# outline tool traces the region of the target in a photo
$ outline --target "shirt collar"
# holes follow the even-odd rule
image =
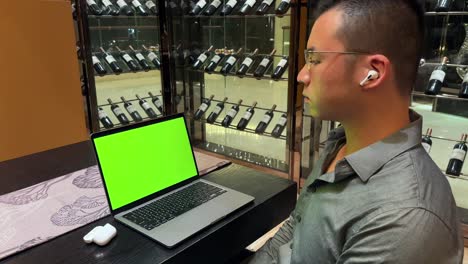
[[[365,182],[377,171],[384,165],[393,158],[421,143],[422,117],[411,109],[409,113],[411,123],[397,132],[386,138],[345,157],[345,159],[361,179],[361,180]]]

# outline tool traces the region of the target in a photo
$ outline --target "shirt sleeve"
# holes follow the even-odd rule
[[[278,251],[280,246],[286,244],[292,240],[295,223],[294,216],[293,218],[294,213],[292,213],[288,219],[284,223],[275,235],[271,238],[256,252],[254,257],[248,264],[273,264],[278,263]]]
[[[448,227],[442,220],[432,213],[422,208],[407,208],[409,209],[397,210],[384,213],[364,223],[355,233],[351,234],[345,243],[337,264],[388,263],[414,264],[412,263],[438,264],[442,263],[447,264],[458,263],[462,263],[463,253],[463,245],[458,227]]]

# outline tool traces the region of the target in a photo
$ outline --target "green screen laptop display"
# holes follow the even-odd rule
[[[183,116],[177,118],[117,133],[95,138],[94,142],[107,190],[112,209],[114,210],[168,187],[176,184],[197,175],[197,170]]]

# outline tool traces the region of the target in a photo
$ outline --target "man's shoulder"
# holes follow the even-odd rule
[[[371,177],[370,181],[374,181],[375,185],[384,186],[387,191],[381,195],[388,198],[382,200],[382,202],[379,212],[405,210],[409,208],[418,208],[429,212],[440,218],[445,224],[450,225],[456,224],[456,204],[447,178],[423,148],[419,146],[397,156],[384,165],[381,170]]]
[[[434,194],[439,193],[446,193],[452,196],[450,186],[446,177],[432,159],[427,153],[422,146],[418,146],[396,156],[390,160],[378,171],[369,179],[375,184],[388,184],[387,190],[391,192],[402,192],[411,193],[413,197],[419,200],[423,207],[427,200],[435,199]]]
[[[387,171],[398,171],[401,173],[394,175],[396,181],[408,186],[415,193],[418,200],[419,206],[430,209],[431,206],[439,204],[442,206],[449,204],[453,198],[450,186],[446,176],[432,159],[422,146],[418,146],[413,148],[389,161],[385,166]]]

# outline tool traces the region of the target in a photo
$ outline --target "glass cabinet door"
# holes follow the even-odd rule
[[[252,0],[242,1],[194,0],[196,1],[168,1],[166,9],[172,35],[171,43],[172,49],[173,69],[176,85],[176,93],[186,104],[177,111],[184,111],[189,121],[194,146],[209,151],[288,173],[290,161],[287,144],[288,136],[288,97],[294,87],[289,86],[290,38],[290,25],[291,21],[289,1]]]
[[[90,119],[90,130],[94,132],[106,129],[161,116],[164,114],[164,103],[161,93],[161,69],[158,7],[155,0],[78,0],[75,4],[79,4],[79,22],[80,40],[82,56],[87,66],[84,71],[87,88],[88,108]]]

